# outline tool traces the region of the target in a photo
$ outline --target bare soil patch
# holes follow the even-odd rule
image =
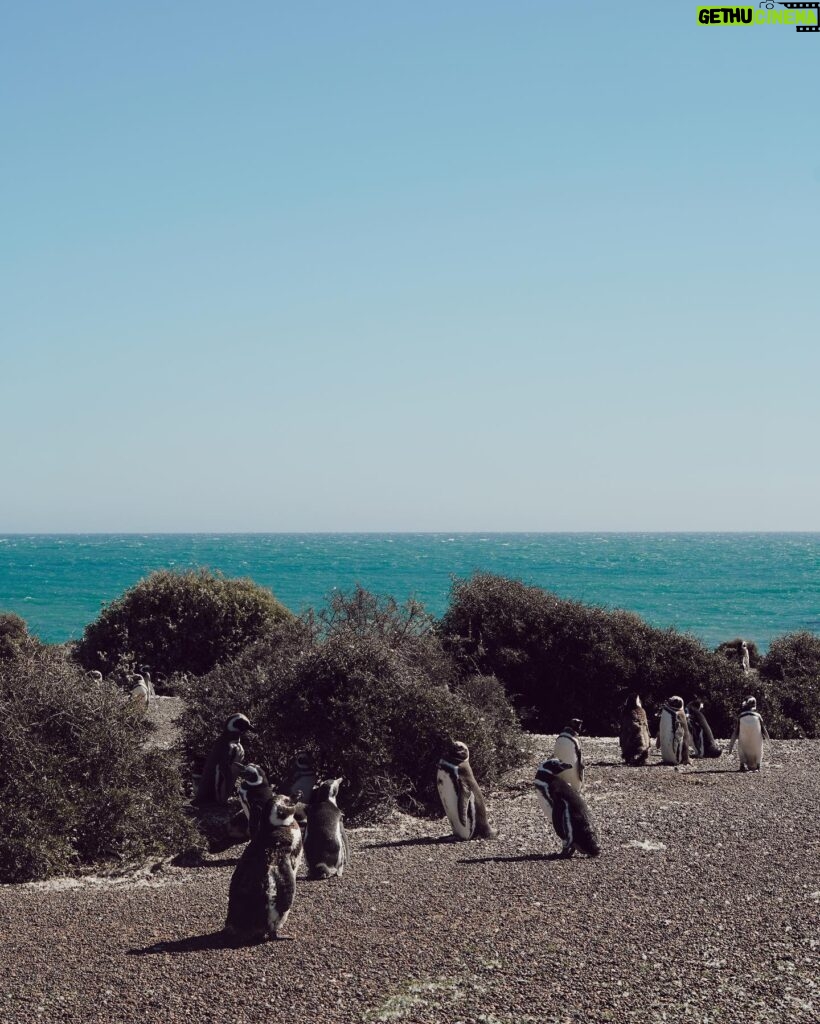
[[[655,753],[645,769],[621,765],[616,739],[584,740],[588,772],[586,794],[604,849],[599,859],[556,860],[560,845],[529,787],[537,762],[551,752],[551,738],[538,738],[531,762],[488,799],[491,819],[500,832],[499,840],[457,843],[448,838],[447,820],[424,821],[397,814],[381,826],[351,831],[354,860],[343,880],[300,883],[285,941],[235,950],[220,942],[230,877],[239,847],[196,867],[148,866],[132,878],[0,887],[0,950],[4,980],[0,995],[1,1021],[140,1022],[339,1022],[402,1021],[418,1024],[518,1024],[522,1022],[686,1022],[690,1024],[778,1021],[806,1023],[820,1019],[820,838],[818,831],[820,741],[774,741],[761,774],[738,774],[736,758],[699,762],[682,771],[660,765]]]

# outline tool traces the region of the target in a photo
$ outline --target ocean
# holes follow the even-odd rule
[[[447,608],[452,580],[483,570],[536,584],[565,597],[597,605],[634,611],[655,626],[691,632],[711,647],[741,635],[765,651],[774,637],[798,630],[820,631],[820,534],[533,533],[521,534],[438,534],[0,535],[0,611],[17,612],[41,640],[56,643],[79,637],[101,608],[154,569],[204,567],[229,575],[247,577],[268,588],[294,612],[321,605],[333,589],[350,589],[357,583],[374,592],[402,600],[414,595],[437,617]]]

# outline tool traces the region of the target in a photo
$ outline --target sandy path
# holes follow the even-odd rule
[[[616,740],[585,740],[589,799],[604,850],[600,859],[553,860],[560,846],[524,785],[532,775],[528,768],[508,791],[491,795],[491,817],[502,834],[496,842],[444,842],[445,824],[397,817],[383,827],[352,832],[354,859],[345,879],[300,884],[285,941],[239,950],[221,947],[216,934],[222,926],[233,859],[225,855],[200,868],[169,868],[126,881],[0,887],[0,936],[3,964],[0,1021],[81,1021],[306,1022],[392,1021],[502,1024],[566,1022],[807,1022],[820,1019],[820,843],[818,829],[820,741],[775,742],[760,775],[741,775],[726,757],[680,771],[658,765],[632,770],[618,764]]]

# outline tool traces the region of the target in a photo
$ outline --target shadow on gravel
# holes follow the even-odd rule
[[[537,853],[532,853],[513,856],[502,856],[466,859],[461,859],[455,862],[461,864],[479,864],[501,862],[518,862],[549,861],[565,859],[561,857],[560,853],[541,854]]]
[[[173,941],[155,943],[149,947],[128,949],[126,955],[133,956],[160,955],[165,954],[177,955],[212,950],[245,948],[249,946],[262,945],[262,942],[254,943],[238,943],[234,940],[227,938],[223,930]],[[293,941],[291,937],[284,936],[279,938],[275,942]]]
[[[392,848],[410,846],[433,845],[451,844],[457,842],[454,836],[450,835],[435,837],[420,837],[401,840],[381,842],[362,845],[361,849],[371,849]]]
[[[138,956],[167,954],[182,954],[217,949],[233,948],[234,944],[228,941],[223,931],[220,931],[173,941],[155,943],[149,947],[128,949],[127,956]]]

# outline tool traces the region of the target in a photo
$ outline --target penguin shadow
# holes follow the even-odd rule
[[[224,929],[218,931],[165,942],[161,941],[146,947],[128,949],[125,954],[129,956],[170,955],[178,955],[215,950],[248,948],[266,945],[268,940],[245,943],[240,943],[225,934]],[[294,940],[289,936],[279,936],[271,945],[281,942],[289,942]]]
[[[560,852],[556,853],[532,853],[509,856],[493,856],[477,858],[463,858],[456,861],[456,863],[469,865],[478,864],[513,862],[532,862],[557,861],[569,859],[562,857]]]
[[[128,949],[126,955],[131,956],[140,956],[170,954],[175,955],[222,949],[233,948],[234,943],[228,940],[223,930],[166,942],[161,941],[146,947]]]
[[[452,835],[445,835],[436,837],[419,837],[400,840],[380,842],[363,845],[360,849],[370,849],[397,848],[409,846],[442,845],[453,844],[461,841]]]
[[[180,862],[172,861],[173,866],[181,866],[191,870],[196,870],[227,867],[235,867],[239,861],[240,853],[235,856],[222,857],[212,856],[208,859],[202,858],[195,860]],[[221,853],[225,851],[217,851]]]

